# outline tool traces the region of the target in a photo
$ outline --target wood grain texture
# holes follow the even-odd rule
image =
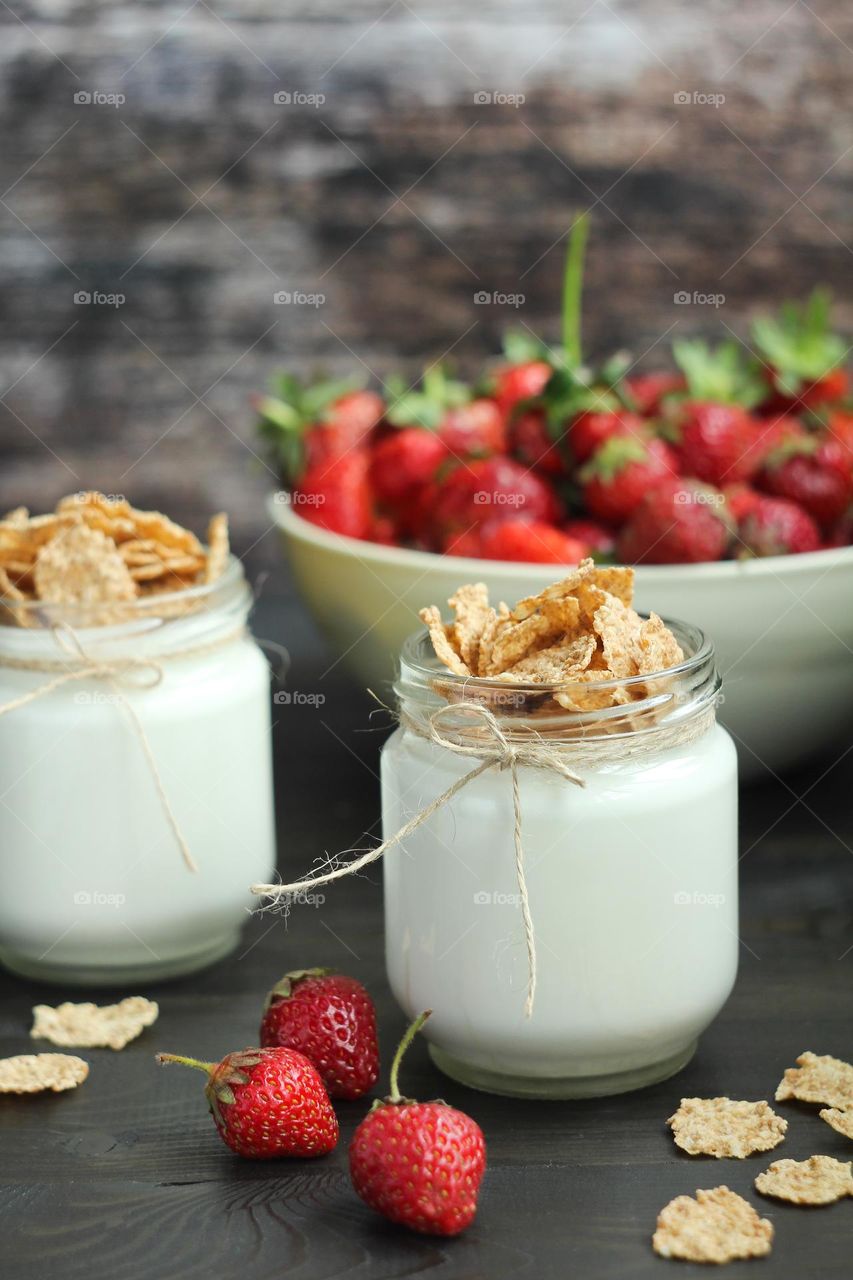
[[[395,1229],[365,1209],[348,1187],[346,1143],[367,1108],[361,1103],[340,1104],[341,1144],[328,1159],[277,1163],[241,1161],[215,1136],[196,1073],[157,1067],[153,1053],[165,1049],[212,1058],[255,1041],[263,993],[287,969],[329,963],[359,976],[376,996],[385,1065],[404,1024],[383,976],[379,871],[327,891],[325,904],[251,919],[238,952],[205,974],[143,991],[161,1003],[160,1021],[123,1051],[84,1050],[92,1071],[83,1087],[66,1096],[0,1099],[0,1222],[7,1270],[19,1280],[83,1280],[107,1274],[118,1280],[246,1280],[435,1277],[439,1280],[563,1280],[568,1274],[596,1280],[664,1280],[674,1265],[652,1255],[649,1242],[657,1211],[674,1195],[723,1182],[752,1199],[777,1227],[775,1251],[760,1269],[767,1280],[840,1279],[849,1275],[849,1212],[845,1204],[810,1211],[758,1199],[750,1185],[768,1158],[720,1162],[690,1158],[676,1148],[663,1122],[684,1095],[771,1098],[783,1070],[806,1048],[850,1058],[853,1048],[853,857],[849,802],[853,756],[750,791],[742,797],[742,944],[740,977],[728,1005],[704,1037],[694,1061],[675,1079],[624,1097],[573,1103],[514,1102],[471,1092],[440,1076],[417,1041],[405,1061],[405,1088],[417,1097],[441,1097],[473,1114],[486,1133],[490,1163],[474,1228],[457,1241],[425,1240]],[[291,687],[324,694],[322,706],[295,703],[274,706],[281,870],[289,876],[304,872],[323,851],[352,847],[377,831],[377,759],[384,731],[368,732],[372,702],[351,690],[300,629],[294,607],[280,608],[272,596],[259,602],[258,631],[289,638],[292,648]],[[0,1055],[30,1051],[30,1006],[68,998],[70,992],[6,977],[0,980]],[[782,1155],[800,1160],[818,1151],[847,1160],[850,1143],[816,1118],[817,1108],[785,1104],[789,1128]],[[729,1266],[726,1276],[744,1280],[756,1271],[754,1263]],[[110,992],[72,994],[105,1002]]]
[[[464,11],[447,0],[297,4],[295,0],[194,3],[13,0],[0,9],[3,145],[0,176],[4,288],[0,301],[0,506],[43,504],[84,485],[125,493],[202,527],[209,510],[227,505],[253,569],[277,555],[260,499],[276,480],[255,457],[249,397],[277,363],[386,374],[401,361],[408,372],[449,350],[469,370],[494,349],[509,322],[554,337],[564,232],[572,208],[594,207],[595,232],[588,277],[587,342],[593,352],[627,344],[648,368],[660,362],[668,333],[743,331],[750,312],[823,279],[836,285],[847,330],[852,329],[849,124],[853,15],[845,1],[682,4],[672,0],[535,0],[525,6],[497,0]],[[674,304],[677,291],[725,294],[723,306]],[[74,304],[79,290],[125,295],[122,306]],[[279,291],[324,294],[322,306],[274,304]],[[479,290],[525,296],[521,306],[474,304]],[[124,95],[120,106],[74,103],[75,93]],[[693,95],[724,95],[718,107]],[[521,105],[494,100],[523,94]]]

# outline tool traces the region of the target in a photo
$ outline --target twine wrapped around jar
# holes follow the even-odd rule
[[[581,788],[586,785],[583,777],[566,763],[583,766],[601,762],[602,746],[609,761],[624,760],[653,749],[661,750],[687,743],[701,736],[715,720],[715,704],[687,722],[658,725],[641,745],[614,738],[606,743],[597,740],[593,747],[581,740],[548,739],[533,729],[521,735],[506,734],[495,714],[487,706],[472,702],[443,705],[420,721],[404,714],[399,719],[406,729],[458,756],[476,758],[480,762],[416,814],[393,835],[346,864],[290,884],[252,884],[251,893],[274,900],[294,896],[358,872],[384,856],[481,775],[491,770],[509,770],[512,787],[514,860],[528,964],[528,971],[524,1012],[529,1019],[533,1012],[537,979],[535,936],[524,866],[519,771],[521,767],[548,771]],[[461,713],[471,718],[470,728],[464,732],[457,723]],[[456,719],[454,736],[442,727],[446,719]]]

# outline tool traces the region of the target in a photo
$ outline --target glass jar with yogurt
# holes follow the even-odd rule
[[[518,764],[523,870],[535,951],[536,987],[532,1014],[524,1016],[529,960],[517,871],[511,774],[507,767],[487,769],[456,792],[384,858],[387,969],[394,994],[408,1016],[432,1008],[425,1031],[434,1061],[443,1072],[470,1086],[507,1095],[570,1098],[613,1094],[666,1078],[684,1067],[732,989],[738,962],[736,749],[714,717],[720,686],[711,645],[697,629],[668,622],[687,657],[664,675],[609,681],[641,700],[599,711],[536,713],[543,685],[523,687],[451,674],[437,661],[427,637],[419,633],[404,645],[398,685],[400,724],[382,751],[383,833],[389,838],[476,766],[484,719],[470,710],[486,704],[506,742],[523,750],[532,740],[553,750],[584,785],[577,785],[555,770]],[[431,719],[440,708],[442,746],[430,732]]]
[[[24,976],[57,982],[113,985],[183,975],[213,962],[235,948],[252,899],[247,887],[255,877],[268,878],[275,864],[271,760],[269,669],[245,625],[252,597],[238,560],[232,558],[223,575],[212,584],[132,601],[113,625],[88,626],[78,606],[50,606],[48,626],[40,604],[17,605],[20,625],[0,628],[0,961]]]

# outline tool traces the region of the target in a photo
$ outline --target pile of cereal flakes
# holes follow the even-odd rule
[[[39,626],[44,622],[29,605],[62,606],[84,607],[89,625],[105,624],[128,616],[128,606],[145,597],[181,592],[190,587],[217,581],[230,559],[227,516],[216,514],[210,522],[206,548],[193,533],[158,512],[136,510],[123,498],[112,498],[93,491],[63,497],[53,513],[32,517],[25,507],[16,509],[0,520],[0,622],[20,626]]]
[[[437,658],[455,675],[528,685],[568,686],[549,690],[555,703],[571,711],[590,711],[625,705],[648,694],[645,684],[594,687],[605,682],[664,672],[682,663],[684,655],[674,635],[654,612],[645,620],[633,609],[634,570],[623,566],[600,567],[587,558],[565,578],[535,596],[522,599],[511,609],[503,602],[495,609],[490,605],[488,591],[483,582],[459,587],[448,601],[456,620],[446,625],[436,605],[422,609],[419,615],[427,626]]]

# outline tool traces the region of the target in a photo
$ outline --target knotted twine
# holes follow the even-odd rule
[[[537,982],[537,967],[535,937],[524,865],[519,770],[524,767],[555,773],[577,787],[586,787],[585,779],[567,765],[566,757],[600,762],[602,744],[552,742],[533,729],[521,741],[508,738],[495,714],[485,705],[471,702],[440,707],[422,721],[403,715],[399,722],[409,730],[456,755],[477,758],[481,761],[405,823],[396,833],[348,863],[289,884],[252,884],[251,893],[272,899],[295,896],[363,870],[400,843],[477,778],[492,770],[510,772],[513,813],[514,862],[527,956],[527,979],[524,1012],[526,1019],[532,1016]],[[655,748],[660,750],[694,740],[706,731],[716,718],[713,705],[688,723],[660,727],[652,734]],[[443,733],[440,726],[445,717],[456,717],[463,712],[478,722],[484,736],[475,742],[467,742]],[[627,746],[614,738],[606,755],[614,759],[625,759],[650,750],[651,742]]]
[[[25,694],[0,705],[0,717],[13,712],[73,682],[93,679],[106,681],[129,718],[144,753],[163,810],[187,868],[194,873],[198,869],[172,808],[146,732],[136,711],[124,693],[122,686],[141,687],[131,677],[139,673],[148,673],[152,679],[142,687],[155,688],[164,678],[164,667],[152,658],[132,656],[99,660],[87,654],[76,632],[67,624],[58,624],[53,630],[56,640],[67,657],[62,661],[16,658],[0,655],[0,666],[24,671],[59,672],[55,677]],[[179,652],[181,656],[217,648],[242,634],[244,628],[239,628],[218,640]]]

